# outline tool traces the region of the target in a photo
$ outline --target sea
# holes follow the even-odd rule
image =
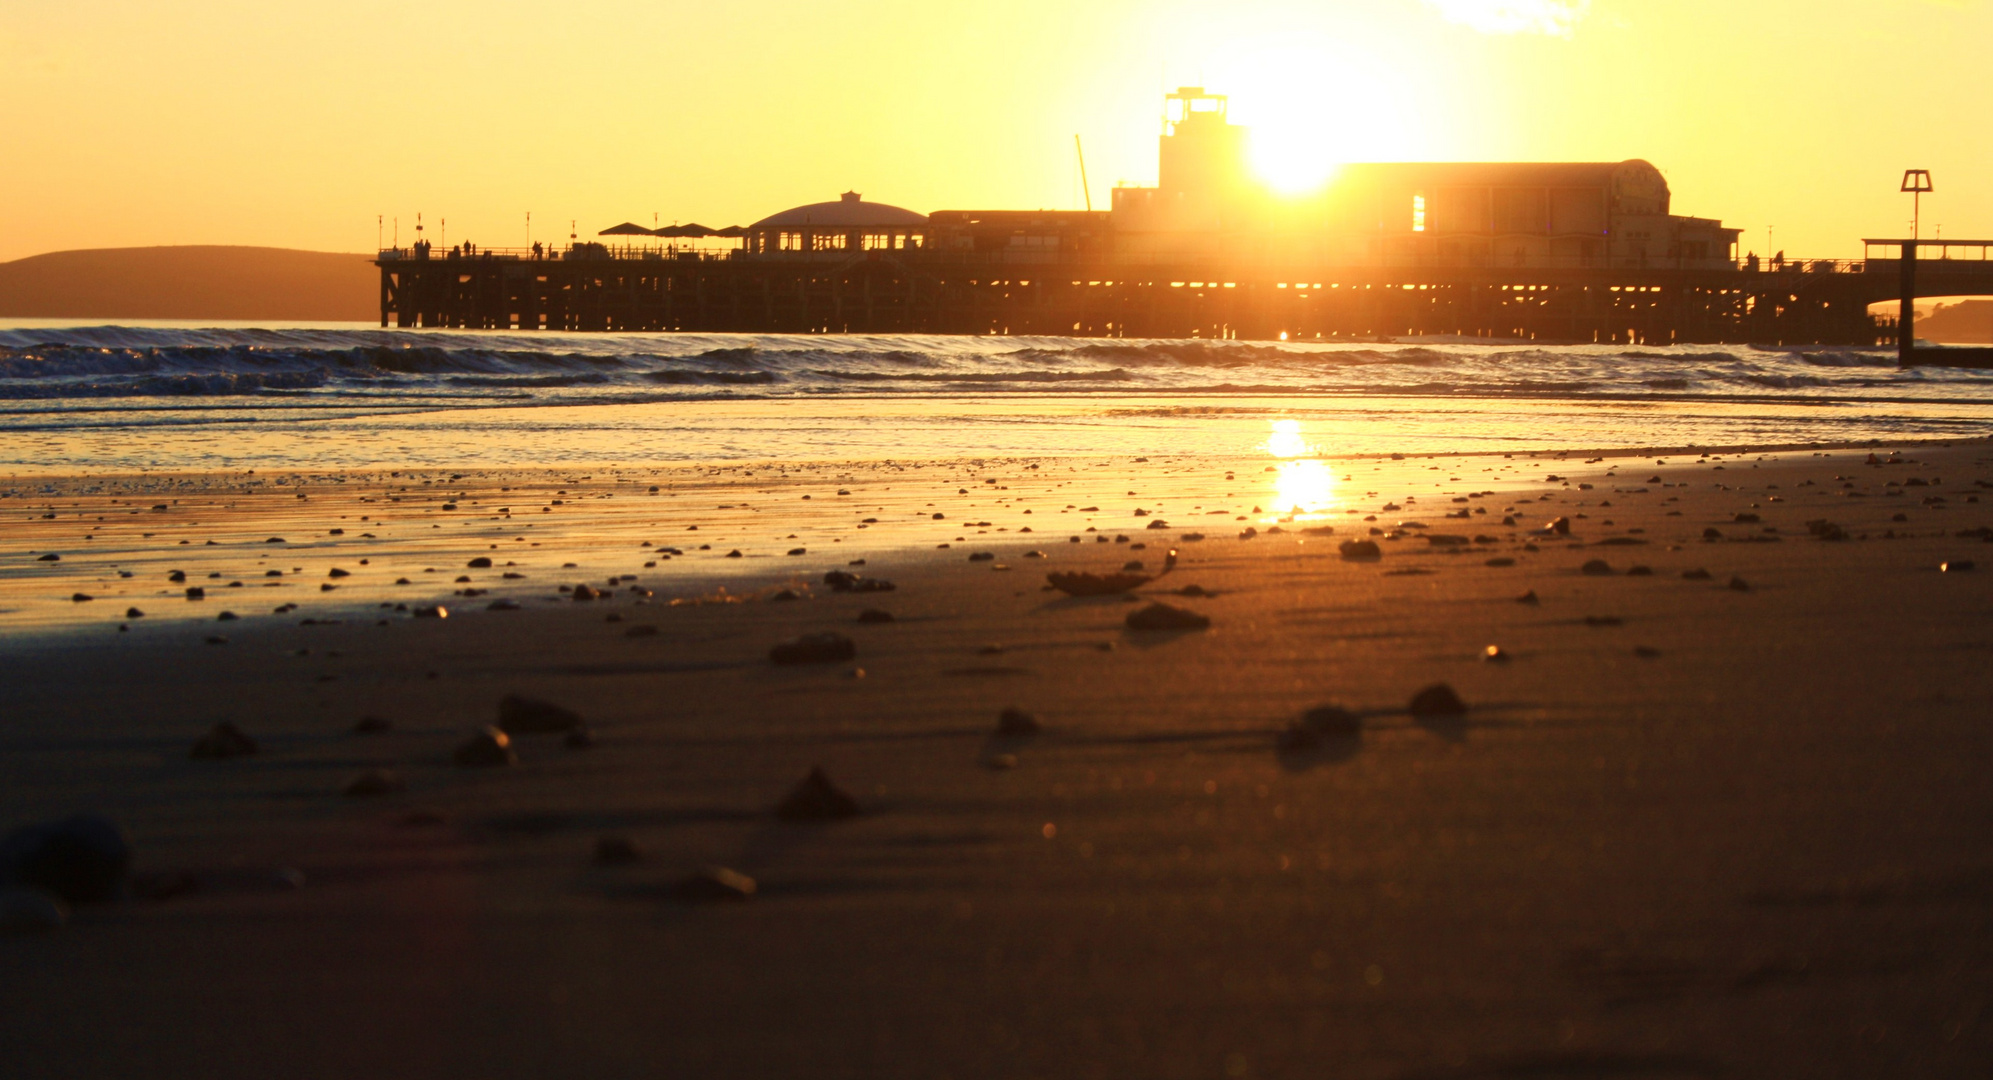
[[[386,330],[363,324],[252,325],[160,322],[99,325],[0,319],[0,473],[13,475],[129,472],[814,461],[929,461],[952,458],[1252,453],[1276,426],[1321,456],[1797,446],[1982,437],[1993,433],[1993,372],[1941,368],[1898,369],[1891,351],[1841,347],[1540,345],[1524,342],[1419,338],[1339,344],[1023,337],[592,334]]]

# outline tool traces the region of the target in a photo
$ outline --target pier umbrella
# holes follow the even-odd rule
[[[625,222],[603,230],[597,235],[606,236],[645,236],[654,235],[652,230],[630,222]]]
[[[748,235],[748,230],[742,226],[735,225],[722,228],[713,233],[714,237],[731,238],[741,238]]]
[[[689,223],[678,227],[679,235],[690,238],[704,238],[716,235],[718,231],[697,223]]]

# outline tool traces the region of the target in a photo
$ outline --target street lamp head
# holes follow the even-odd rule
[[[1934,190],[1929,170],[1919,169],[1912,169],[1905,171],[1900,191],[1906,193],[1928,193]]]

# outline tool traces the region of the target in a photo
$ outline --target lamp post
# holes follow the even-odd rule
[[[1923,169],[1911,169],[1906,171],[1899,191],[1913,194],[1913,240],[1920,239],[1920,210],[1921,194],[1934,191],[1930,171]]]
[[[1919,246],[1921,195],[1934,190],[1929,170],[1911,169],[1905,171],[1899,191],[1913,194],[1913,235],[1903,244],[1900,262],[1900,287],[1898,341],[1899,365],[1905,367],[1912,366],[1915,349],[1914,327],[1916,286],[1915,281]]]

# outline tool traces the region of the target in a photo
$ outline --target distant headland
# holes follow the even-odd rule
[[[61,251],[0,263],[0,317],[23,318],[321,321],[373,321],[378,313],[378,276],[368,256],[249,246],[167,246]]]

